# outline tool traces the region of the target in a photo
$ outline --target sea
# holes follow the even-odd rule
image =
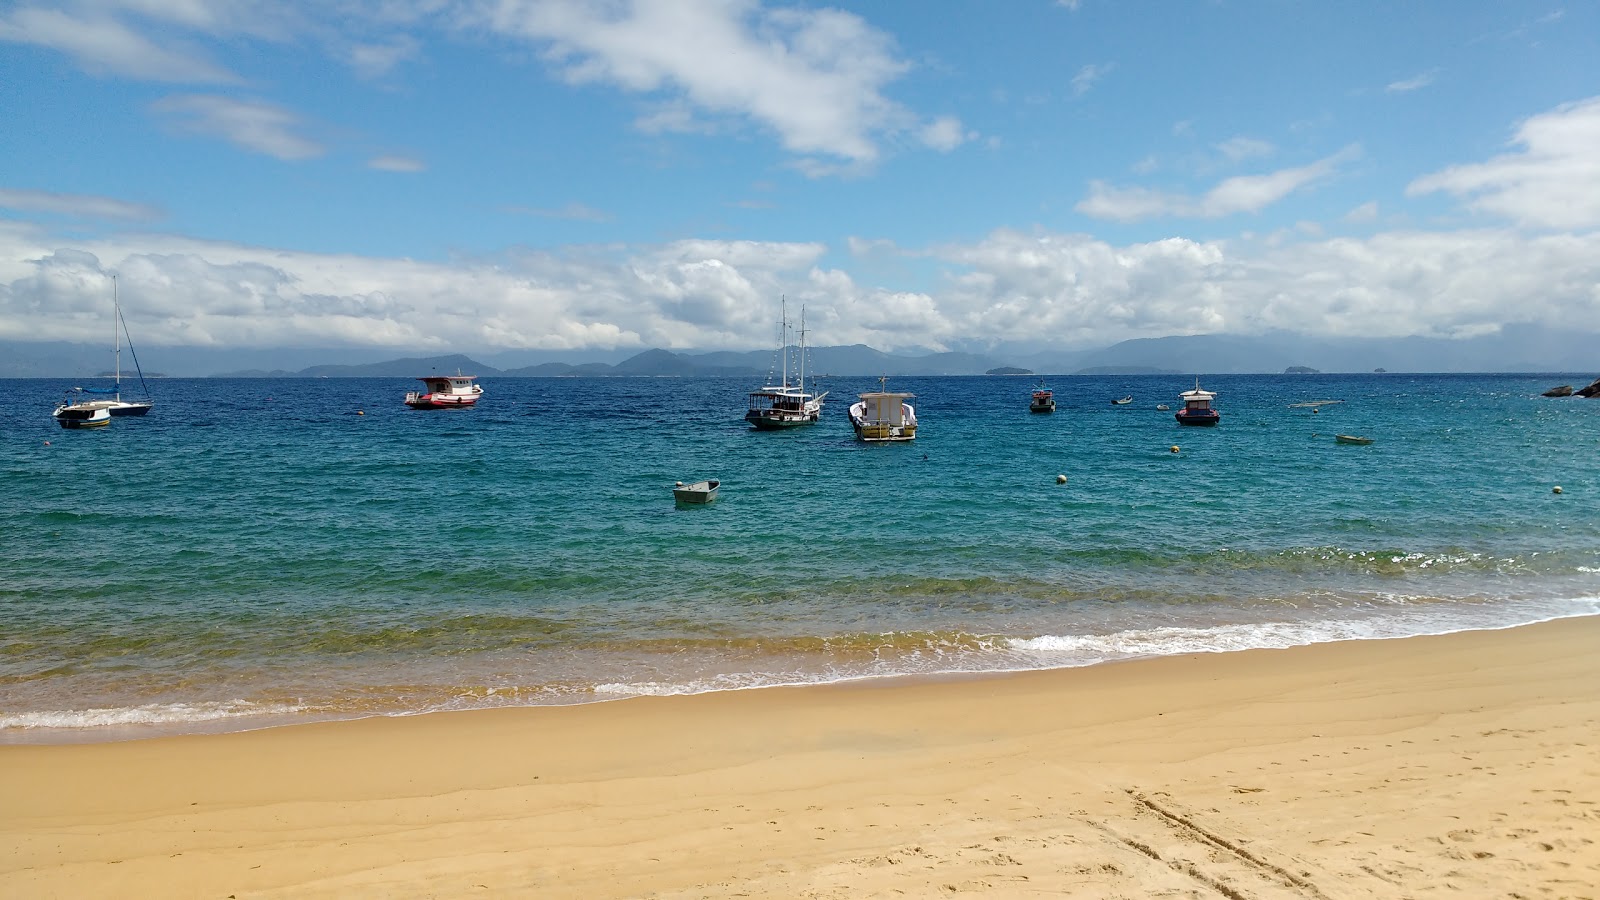
[[[1172,415],[1194,375],[1046,376],[1059,405],[1049,416],[1027,410],[1039,377],[894,377],[886,388],[913,393],[920,429],[909,444],[858,443],[845,413],[858,392],[880,389],[878,378],[825,377],[822,421],[786,432],[753,432],[742,419],[752,380],[724,378],[487,378],[476,408],[418,412],[402,405],[412,378],[151,379],[154,411],[98,430],[61,430],[49,413],[73,380],[0,380],[0,743],[70,743],[491,707],[574,704],[806,684],[1079,667],[1141,658],[1493,629],[1600,612],[1600,400],[1540,396],[1555,384],[1585,385],[1592,375],[1528,374],[1200,375],[1223,417],[1216,428],[1180,427]],[[676,505],[674,482],[720,479],[714,504]],[[1340,432],[1372,438],[1370,445],[1337,443]]]

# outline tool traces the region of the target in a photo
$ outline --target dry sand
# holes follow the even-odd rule
[[[1600,617],[1495,632],[1152,660],[1068,671],[965,680],[751,691],[566,707],[431,715],[93,745],[0,747],[0,895],[19,897],[927,897],[963,894],[1108,898],[1600,897]]]

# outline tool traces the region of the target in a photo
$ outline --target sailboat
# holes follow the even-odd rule
[[[53,414],[62,427],[83,427],[104,424],[106,418],[93,414],[102,411],[108,416],[142,416],[148,413],[153,405],[127,331],[121,312],[117,289],[117,277],[113,274],[114,376],[113,386],[108,388],[90,388],[76,387],[62,400]],[[124,399],[121,390],[121,372],[120,357],[125,342],[133,360],[143,394],[141,399]]]
[[[816,423],[819,419],[826,391],[818,396],[805,391],[805,368],[807,360],[806,337],[803,307],[800,321],[797,375],[797,382],[791,385],[789,381],[789,351],[788,338],[791,330],[786,315],[786,302],[780,297],[780,337],[776,369],[780,374],[779,384],[772,384],[770,372],[767,385],[748,394],[748,408],[744,418],[757,430],[775,430]]]

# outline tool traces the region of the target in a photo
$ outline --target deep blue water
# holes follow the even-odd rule
[[[166,379],[154,381],[155,411],[96,431],[62,431],[48,413],[70,381],[0,380],[0,512],[11,527],[0,549],[0,740],[65,740],[484,705],[555,703],[885,675],[1068,666],[1139,656],[1489,628],[1600,611],[1600,401],[1541,398],[1542,390],[1582,375],[1205,376],[1224,418],[1218,428],[1182,428],[1156,404],[1178,405],[1193,376],[1051,377],[1059,411],[1032,416],[1026,406],[1037,377],[893,378],[888,387],[916,393],[920,435],[913,444],[865,445],[853,440],[844,407],[877,379],[832,379],[821,424],[783,433],[751,432],[741,419],[750,382],[725,379],[488,379],[477,409],[422,412],[401,405],[412,379]],[[703,509],[673,505],[673,481],[720,478],[721,498]],[[1369,447],[1336,444],[1338,432],[1372,436]]]

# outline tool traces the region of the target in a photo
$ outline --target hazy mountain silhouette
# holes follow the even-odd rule
[[[1104,348],[1081,350],[997,349],[986,353],[950,352],[897,356],[862,345],[811,348],[807,376],[977,375],[1001,367],[1023,367],[1042,375],[1086,372],[1228,374],[1281,372],[1297,366],[1328,373],[1351,372],[1592,372],[1600,368],[1600,333],[1516,325],[1492,335],[1457,340],[1417,337],[1385,339],[1321,338],[1298,334],[1177,336],[1124,341]],[[415,377],[459,372],[481,376],[726,376],[759,379],[778,376],[773,350],[681,352],[664,350],[575,352],[499,351],[490,354],[390,357],[396,351],[370,348],[249,350],[181,347],[148,347],[138,354],[143,369],[176,375],[346,377]],[[109,368],[109,350],[90,344],[0,342],[0,377],[90,377]]]

